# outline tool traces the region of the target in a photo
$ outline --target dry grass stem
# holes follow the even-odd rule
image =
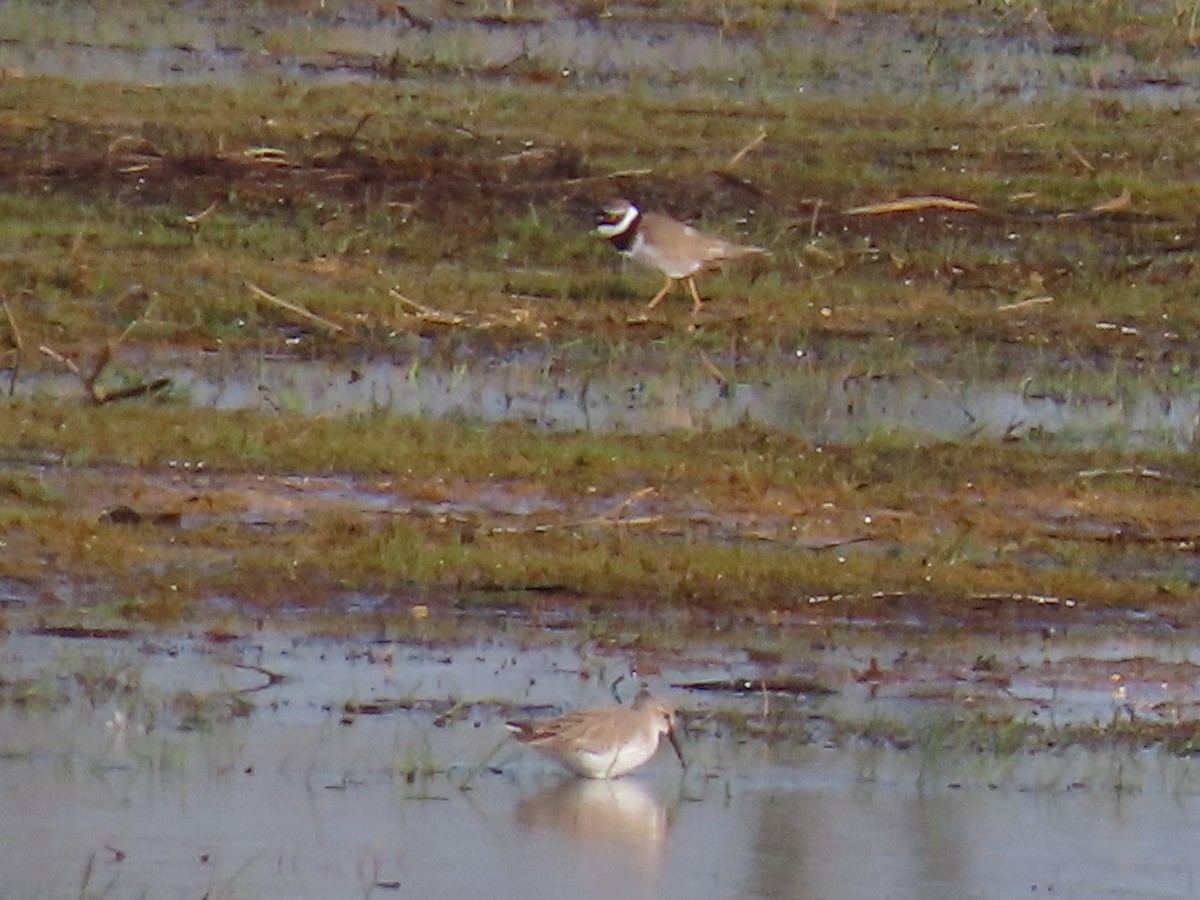
[[[112,360],[115,344],[105,344],[96,363],[90,372],[85,374],[75,362],[47,345],[39,345],[39,351],[49,358],[62,364],[79,379],[91,401],[97,405],[102,405],[155,393],[170,386],[171,382],[169,378],[161,377],[148,382],[142,382],[126,387],[113,390],[108,389],[98,383],[100,376]]]
[[[1054,301],[1054,297],[1047,295],[1042,295],[1015,302],[1001,305],[996,308],[998,312],[1007,312],[1050,303]]]
[[[1127,477],[1131,476],[1165,482],[1189,486],[1200,486],[1200,482],[1195,480],[1166,474],[1162,470],[1141,466],[1128,467],[1082,470],[1077,473],[1077,477],[1083,479],[1093,479],[1105,477]]]
[[[625,515],[632,504],[639,500],[657,493],[657,488],[653,486],[647,486],[632,493],[615,505],[610,513],[604,519],[609,518],[620,521],[627,521]]]
[[[7,300],[2,300],[0,304],[3,308],[10,329],[10,341],[14,356],[14,362],[9,381],[9,397],[13,396],[15,392],[15,386],[18,380],[21,362],[23,355],[23,339]]]
[[[350,152],[351,146],[364,126],[373,116],[373,112],[365,112],[358,120],[349,134],[345,136],[341,143],[339,151],[339,156],[345,156]]]
[[[941,196],[918,196],[855,207],[845,210],[845,215],[880,215],[901,212],[921,211],[928,209],[943,209],[953,211],[978,211],[982,208],[977,203]]]
[[[1073,144],[1068,143],[1067,148],[1072,157],[1089,172],[1095,173],[1096,169]]]
[[[725,165],[725,169],[731,169],[737,166],[744,157],[758,148],[764,143],[768,135],[766,130],[761,130],[754,138],[734,154]]]
[[[646,177],[651,175],[653,170],[648,169],[632,169],[596,175],[578,177],[567,179],[562,182],[565,185],[575,185],[582,184],[594,181],[602,181],[629,178]]]
[[[287,155],[283,149],[270,147],[258,147],[245,149],[242,156],[266,165],[285,167],[295,165],[286,159]]]
[[[257,297],[271,304],[313,323],[318,324],[330,331],[337,333],[346,333],[345,328],[296,304],[273,295],[250,282],[245,282],[246,287]]]
[[[213,212],[218,207],[218,200],[213,200],[208,207],[199,213],[193,214],[188,214],[183,217],[186,224],[190,226],[195,226],[203,219]]]
[[[455,326],[465,323],[465,317],[461,315],[453,315],[424,305],[412,300],[393,288],[389,290],[389,294],[410,310],[415,316],[431,323]]]
[[[723,386],[728,385],[728,380],[722,371],[705,352],[700,351],[699,355],[702,364],[707,371]]]
[[[1119,196],[1100,203],[1092,207],[1092,212],[1097,213],[1105,213],[1123,211],[1129,209],[1132,205],[1132,197],[1129,189],[1125,187]]]

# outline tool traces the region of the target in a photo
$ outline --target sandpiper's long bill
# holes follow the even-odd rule
[[[647,305],[652,309],[666,296],[675,282],[683,280],[688,285],[694,302],[693,313],[700,312],[701,300],[695,282],[695,276],[699,271],[719,269],[723,262],[750,255],[766,255],[769,251],[760,247],[736,244],[719,237],[704,234],[691,226],[665,215],[642,211],[627,199],[617,199],[596,214],[596,233],[610,241],[619,252],[639,263],[660,270],[666,277],[666,283]]]
[[[509,721],[507,725],[517,741],[532,747],[580,776],[596,779],[616,778],[647,762],[658,749],[662,736],[667,737],[682,765],[686,765],[675,731],[675,714],[670,705],[642,691],[629,707],[611,706],[582,709],[549,719]]]

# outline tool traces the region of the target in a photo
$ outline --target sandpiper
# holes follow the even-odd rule
[[[687,283],[694,301],[693,314],[699,312],[702,303],[693,277],[701,270],[717,270],[723,262],[749,255],[769,253],[764,248],[736,244],[719,237],[707,235],[689,225],[665,215],[642,211],[627,199],[617,199],[596,214],[596,233],[610,241],[619,252],[642,264],[659,270],[666,275],[668,281],[649,303],[647,308],[653,308],[665,297],[675,282],[681,280]]]
[[[682,765],[686,765],[675,733],[673,709],[664,701],[654,698],[643,689],[629,707],[611,706],[582,709],[552,718],[528,721],[511,721],[506,724],[520,743],[527,744],[580,776],[596,779],[616,778],[647,762],[657,751],[662,736],[666,735]]]

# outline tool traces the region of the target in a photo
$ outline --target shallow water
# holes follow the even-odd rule
[[[1199,100],[1198,60],[1180,56],[1167,63],[1139,61],[1119,49],[1042,31],[1028,20],[992,30],[967,17],[887,15],[825,17],[781,14],[755,28],[723,27],[713,22],[643,21],[639,15],[579,18],[565,10],[542,21],[430,18],[418,21],[375,4],[293,12],[210,4],[206,14],[166,10],[148,18],[111,9],[99,17],[91,4],[57,4],[51,31],[20,2],[0,3],[15,16],[9,38],[0,42],[0,69],[75,79],[162,84],[230,83],[283,78],[325,83],[473,75],[528,81],[557,88],[644,83],[662,89],[706,87],[759,96],[819,91],[825,94],[919,96],[938,93],[968,100],[1025,100],[1053,95],[1100,95],[1125,101],[1189,107]]]
[[[1026,756],[937,755],[857,743],[847,747],[735,738],[705,719],[715,709],[764,701],[672,690],[673,680],[749,670],[741,653],[664,662],[650,684],[678,703],[689,726],[684,738],[686,772],[665,752],[633,776],[614,782],[581,782],[504,738],[505,709],[531,711],[607,702],[634,689],[634,654],[595,644],[489,640],[456,647],[302,638],[265,632],[229,642],[168,636],[106,641],[12,633],[0,646],[5,678],[39,677],[24,702],[0,706],[0,862],[6,898],[74,896],[183,897],[475,896],[484,883],[493,897],[1003,897],[1047,893],[1057,897],[1186,897],[1195,889],[1200,786],[1190,761],[1152,752],[1069,749]],[[1119,669],[1130,656],[1177,665],[1192,655],[1173,641],[1146,636],[1129,642],[1074,640],[1040,655],[1049,662],[1081,656]],[[188,718],[189,698],[238,696],[254,704],[246,715]],[[346,706],[389,699],[410,704],[379,715],[348,715]],[[1062,701],[1060,713],[1101,716],[1112,702],[1098,698],[1084,711]],[[828,661],[882,650],[875,638],[855,651],[842,643]],[[800,700],[794,715],[828,714],[822,700]],[[38,706],[37,693],[71,698]],[[1032,638],[1016,656],[1039,657]],[[945,650],[967,659],[977,647]],[[269,685],[265,671],[284,677]]]
[[[1046,893],[1058,897],[1189,897],[1196,887],[1196,799],[1141,793],[1128,798],[1084,791],[1048,794],[984,790],[921,792],[896,784],[826,785],[795,772],[767,769],[728,788],[682,799],[671,775],[658,769],[615,783],[486,779],[466,794],[444,785],[420,799],[370,771],[345,788],[303,775],[264,771],[188,778],[189,784],[159,784],[144,774],[119,772],[86,777],[68,789],[59,774],[26,768],[19,786],[3,775],[5,807],[25,810],[20,823],[7,821],[4,855],[6,897],[74,896],[92,852],[89,888],[113,897],[157,896],[304,897],[405,895],[432,898],[474,897],[482,884],[496,898],[712,897],[836,897],[857,898],[1006,897]]]
[[[221,354],[183,359],[141,359],[136,365],[148,378],[170,377],[174,396],[201,407],[325,416],[384,411],[410,416],[488,422],[520,422],[547,429],[656,432],[678,429],[712,430],[748,423],[800,434],[815,443],[852,443],[887,433],[939,440],[1035,438],[1085,446],[1186,449],[1194,444],[1200,415],[1200,391],[1188,381],[1175,388],[1159,374],[1122,373],[1118,389],[1112,376],[1085,372],[1076,375],[1055,363],[1023,365],[1008,375],[980,375],[969,380],[906,367],[897,372],[875,374],[851,362],[812,361],[802,350],[792,359],[730,369],[726,381],[718,380],[699,354],[665,358],[653,349],[631,351],[608,363],[572,359],[565,352],[532,350],[500,356],[439,361],[416,354],[406,360],[377,359],[349,362],[279,359],[240,360]],[[75,376],[24,375],[17,385],[17,395],[71,397],[82,392]]]

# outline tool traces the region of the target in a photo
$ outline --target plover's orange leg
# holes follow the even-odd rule
[[[661,290],[657,293],[647,306],[648,310],[654,308],[667,294],[676,280],[669,275],[665,284]]]
[[[691,292],[694,302],[693,311],[693,315],[699,313],[701,306],[701,299],[698,292],[695,281],[693,276],[688,276],[686,280]]]

